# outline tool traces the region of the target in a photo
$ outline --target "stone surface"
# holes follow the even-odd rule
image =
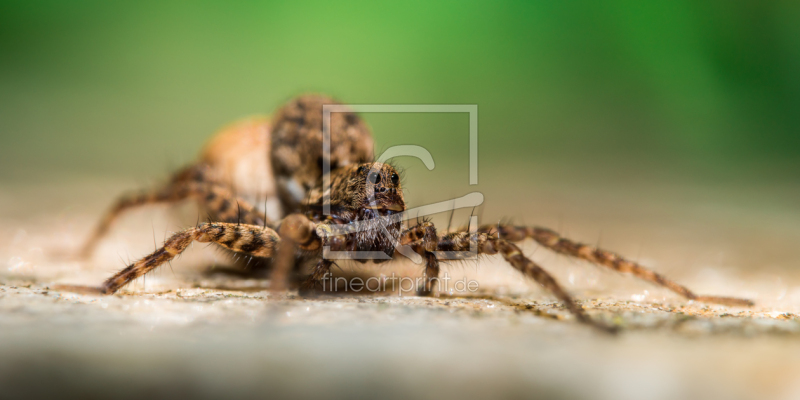
[[[165,233],[195,219],[196,210],[184,207],[175,214],[162,209],[137,211],[120,223],[90,261],[76,261],[69,258],[109,200],[125,185],[104,184],[99,196],[94,181],[43,185],[18,185],[0,192],[0,385],[4,397],[25,394],[133,397],[169,395],[268,397],[324,395],[345,398],[360,396],[444,398],[483,397],[531,397],[616,399],[719,398],[800,398],[800,284],[793,242],[800,234],[795,210],[714,207],[712,212],[697,205],[653,213],[658,204],[641,209],[637,199],[611,205],[595,198],[570,202],[548,196],[553,186],[496,200],[498,214],[527,198],[537,198],[537,211],[524,213],[525,220],[545,219],[558,210],[569,213],[568,234],[584,241],[603,230],[602,246],[630,255],[701,293],[750,297],[758,302],[753,309],[731,308],[689,302],[654,286],[526,245],[523,249],[555,275],[594,317],[624,328],[622,335],[609,336],[576,323],[551,296],[499,260],[491,259],[447,266],[453,281],[464,279],[479,282],[479,289],[426,298],[393,294],[349,295],[310,300],[288,293],[270,293],[268,281],[219,273],[228,261],[219,253],[198,245],[178,260],[113,296],[85,295],[55,288],[64,284],[95,285],[124,265],[124,260],[149,252]],[[419,272],[415,265],[401,261],[385,266],[341,266],[347,275],[415,277]]]

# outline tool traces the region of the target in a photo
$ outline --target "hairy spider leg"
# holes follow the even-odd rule
[[[189,228],[176,233],[166,240],[163,246],[147,256],[131,264],[104,282],[101,288],[101,292],[107,294],[114,293],[127,284],[151,271],[182,253],[193,241],[214,243],[224,248],[237,252],[258,257],[272,257],[275,253],[281,242],[280,238],[274,230],[260,226],[234,223],[205,223],[195,227]]]
[[[538,227],[527,227],[506,225],[486,226],[480,228],[479,232],[494,233],[505,240],[516,242],[531,238],[541,245],[555,252],[588,261],[594,264],[609,268],[621,273],[625,273],[666,288],[688,299],[702,302],[713,303],[731,306],[751,306],[755,304],[750,300],[730,297],[697,295],[689,289],[673,281],[658,273],[644,267],[637,263],[628,260],[614,253],[591,246],[573,241],[562,237],[552,230]]]
[[[425,281],[424,286],[418,289],[418,295],[423,296],[428,296],[433,294],[434,290],[434,286],[438,280],[440,270],[439,261],[433,252],[437,250],[438,242],[437,232],[433,223],[428,221],[424,221],[402,232],[400,238],[400,244],[409,246],[418,254],[423,257],[425,264]]]
[[[272,226],[265,215],[246,201],[235,196],[229,189],[216,184],[192,181],[172,182],[162,189],[124,196],[118,199],[116,203],[105,215],[85,243],[80,253],[82,257],[87,258],[91,255],[101,239],[107,234],[111,227],[118,219],[122,213],[136,207],[161,203],[173,203],[191,198],[196,200],[204,209],[208,211],[212,220],[222,222],[240,223],[265,226]]]
[[[523,255],[521,249],[511,242],[493,235],[486,233],[457,232],[443,235],[439,237],[438,246],[438,251],[457,252],[466,252],[475,247],[479,255],[490,255],[499,254],[516,269],[542,286],[560,300],[569,311],[581,322],[611,333],[616,332],[616,328],[604,324],[589,317],[582,307],[567,293],[549,273],[531,260]]]

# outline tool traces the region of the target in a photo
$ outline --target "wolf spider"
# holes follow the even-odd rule
[[[663,286],[691,300],[735,306],[752,306],[752,301],[736,298],[699,295],[662,275],[613,253],[561,237],[554,231],[540,227],[497,225],[440,234],[431,222],[423,221],[408,227],[402,217],[406,207],[398,172],[390,165],[373,161],[373,142],[369,128],[355,113],[331,113],[330,129],[331,139],[330,159],[324,159],[322,149],[322,104],[337,104],[331,98],[315,95],[306,95],[293,100],[278,111],[272,123],[268,118],[255,118],[235,124],[219,133],[206,148],[198,163],[178,172],[169,183],[160,189],[122,198],[107,214],[83,248],[83,254],[88,256],[119,215],[130,208],[155,203],[168,203],[192,199],[209,212],[209,222],[185,229],[170,236],[161,247],[107,279],[98,290],[109,295],[180,254],[194,241],[213,243],[225,249],[259,259],[272,261],[271,290],[281,290],[286,288],[292,270],[305,260],[313,265],[310,275],[300,280],[299,293],[306,296],[324,292],[322,282],[335,262],[322,256],[323,247],[335,251],[366,251],[383,253],[390,259],[398,256],[400,247],[410,249],[424,260],[425,280],[417,292],[421,295],[431,295],[440,272],[439,260],[434,252],[453,252],[474,249],[481,255],[500,255],[512,266],[550,291],[579,321],[607,330],[612,329],[591,319],[551,275],[524,255],[516,243],[529,239],[557,253],[585,260]],[[323,162],[331,163],[330,189],[321,186]],[[267,199],[262,209],[252,205],[258,197]],[[323,213],[324,204],[330,205],[330,216]]]

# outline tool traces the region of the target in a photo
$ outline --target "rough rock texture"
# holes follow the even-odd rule
[[[758,302],[751,310],[687,302],[665,290],[527,245],[525,251],[555,275],[580,300],[592,316],[626,328],[614,338],[578,324],[551,296],[496,259],[449,266],[451,278],[479,281],[477,292],[422,298],[390,294],[350,295],[312,300],[297,298],[293,292],[270,294],[268,281],[217,272],[227,263],[222,254],[198,245],[177,261],[114,296],[85,295],[53,289],[59,284],[96,284],[125,264],[121,261],[150,251],[166,232],[197,216],[191,207],[183,207],[176,218],[162,209],[136,212],[119,225],[91,261],[73,261],[70,256],[119,186],[108,185],[99,190],[94,182],[11,186],[0,193],[0,342],[0,389],[3,397],[25,394],[136,397],[159,395],[189,395],[216,398],[236,395],[246,397],[323,395],[344,398],[360,396],[446,398],[483,397],[529,397],[617,399],[716,398],[800,398],[800,279],[793,250],[799,234],[797,213],[780,209],[709,213],[707,209],[652,212],[659,207],[637,208],[637,200],[610,206],[595,198],[568,203],[542,193],[523,193],[496,201],[519,202],[521,198],[538,198],[536,210],[523,215],[528,220],[553,224],[548,212],[569,211],[569,236],[591,242],[602,229],[601,245],[637,259],[701,293],[750,297]],[[385,266],[342,266],[348,274],[414,276],[420,269],[404,261]],[[520,209],[500,204],[496,210]]]

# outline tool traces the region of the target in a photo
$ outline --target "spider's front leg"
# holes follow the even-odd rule
[[[286,288],[288,280],[288,274],[297,261],[297,250],[312,251],[318,251],[326,241],[326,236],[330,230],[324,230],[328,226],[320,223],[319,227],[323,232],[317,233],[318,225],[302,214],[292,214],[283,219],[280,224],[279,230],[283,243],[275,258],[270,279],[272,291],[280,291]],[[309,295],[329,270],[331,263],[321,258],[312,275],[308,277],[301,286],[300,295]]]
[[[439,239],[434,224],[428,221],[421,223],[406,230],[400,235],[400,246],[408,246],[416,253],[423,257],[425,264],[425,270],[424,274],[425,280],[424,286],[418,289],[418,295],[423,296],[428,296],[432,295],[440,272],[439,261],[433,252],[437,249]]]
[[[698,295],[686,287],[675,282],[658,273],[611,252],[564,238],[552,230],[536,227],[526,227],[506,225],[481,227],[479,231],[486,233],[493,233],[508,241],[521,241],[527,238],[531,238],[543,246],[558,253],[585,260],[598,265],[604,266],[619,272],[630,274],[644,280],[666,288],[690,300],[734,306],[751,306],[755,304],[751,301],[746,299],[718,296]]]
[[[351,250],[348,246],[353,244],[347,233],[343,234],[325,223],[316,224],[298,214],[294,217],[285,219],[281,226],[280,231],[285,243],[279,253],[283,253],[293,254],[291,243],[288,238],[293,237],[301,243],[301,248],[308,250],[319,250],[324,247],[331,251],[337,252]],[[418,289],[418,294],[422,296],[431,295],[434,291],[434,285],[437,281],[440,270],[438,260],[433,252],[436,251],[438,239],[434,225],[428,221],[402,231],[399,240],[399,246],[406,246],[416,253],[423,257],[426,265],[425,274],[426,280],[423,286]],[[325,258],[323,253],[311,273],[301,286],[300,294],[304,296],[311,296],[326,291],[323,282],[334,262]],[[287,261],[279,261],[273,276],[273,282],[281,282],[275,278],[275,273],[281,276],[288,272]],[[278,260],[284,257],[278,254]],[[396,248],[395,255],[400,254]]]
[[[583,309],[557,282],[553,277],[538,265],[523,255],[521,249],[509,241],[490,234],[484,233],[457,232],[443,235],[438,239],[438,250],[448,252],[467,252],[477,249],[478,255],[488,255],[501,254],[505,260],[527,277],[531,278],[557,297],[564,305],[580,322],[588,324],[607,332],[614,333],[616,328],[601,323],[590,318]]]
[[[99,290],[105,294],[112,294],[127,284],[171,260],[181,253],[194,241],[215,244],[232,251],[252,256],[266,258],[278,257],[275,270],[282,268],[290,269],[294,261],[293,256],[297,247],[304,250],[316,250],[319,246],[320,240],[315,231],[316,225],[304,216],[296,214],[288,217],[281,224],[280,235],[271,228],[253,225],[234,223],[205,223],[195,227],[186,229],[173,235],[167,239],[163,246],[154,252],[130,265],[105,281]],[[280,288],[285,287],[286,275],[273,272],[273,283]],[[280,254],[289,254],[293,257],[282,262]]]
[[[193,241],[213,243],[230,250],[258,257],[272,257],[282,241],[275,231],[269,228],[259,226],[233,223],[206,223],[195,227],[186,229],[169,237],[162,247],[149,255],[135,262],[105,281],[99,290],[106,295],[114,293],[127,284],[169,261],[184,251]]]

